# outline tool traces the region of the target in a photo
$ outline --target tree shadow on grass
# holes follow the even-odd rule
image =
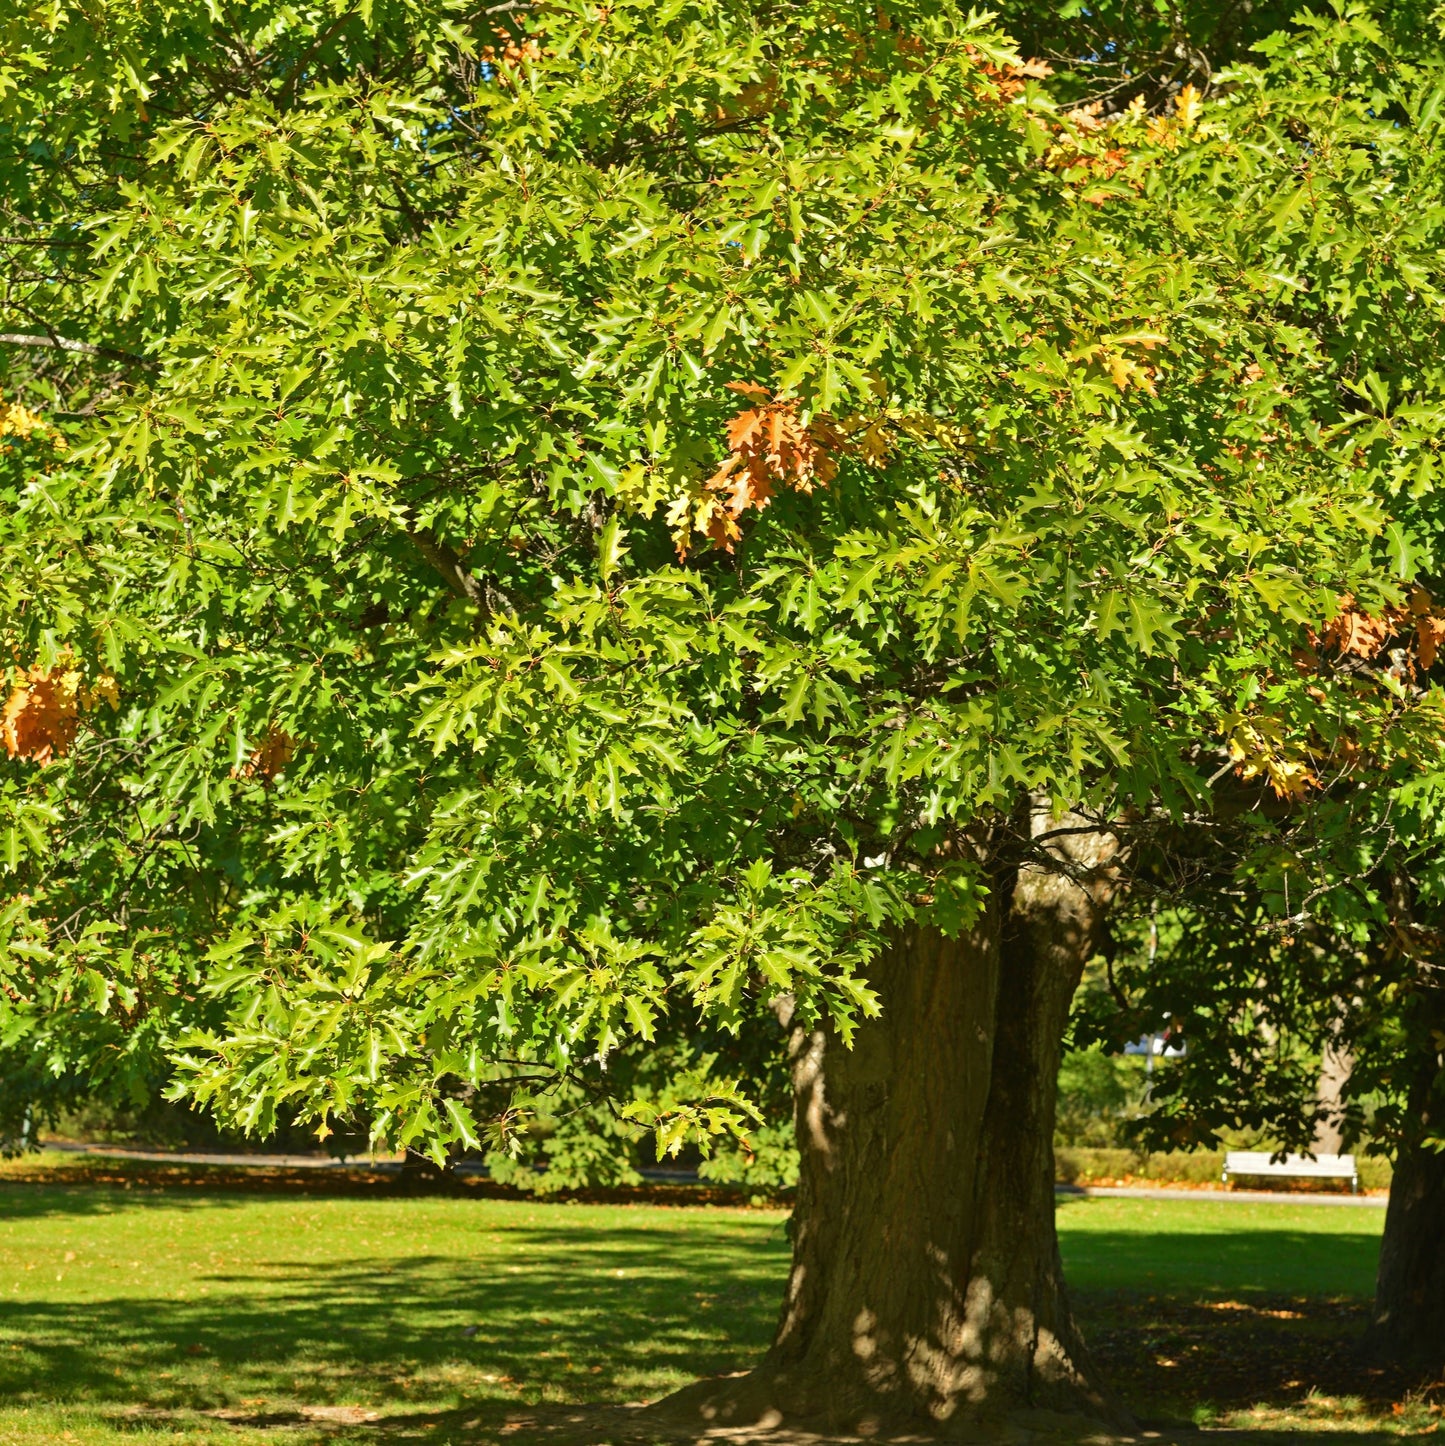
[[[236,1274],[220,1269],[190,1277],[208,1296],[183,1300],[121,1297],[77,1302],[0,1301],[0,1400],[98,1404],[117,1402],[205,1410],[280,1397],[298,1404],[396,1405],[411,1399],[635,1399],[645,1383],[741,1368],[765,1347],[786,1258],[785,1244],[728,1253],[713,1239],[640,1226],[625,1228],[509,1228],[510,1260],[432,1255],[359,1257],[339,1263],[285,1258]]]
[[[1267,1294],[1243,1299],[1184,1300],[1119,1291],[1082,1297],[1077,1310],[1095,1362],[1116,1393],[1137,1415],[1167,1422],[1229,1418],[1246,1411],[1263,1423],[1276,1414],[1338,1430],[1369,1417],[1389,1417],[1396,1407],[1408,1408],[1421,1430],[1439,1422],[1445,1406],[1445,1385],[1362,1356],[1359,1347],[1371,1310],[1367,1301]]]
[[[1064,1255],[1077,1315],[1094,1361],[1113,1391],[1139,1416],[1170,1422],[1249,1418],[1262,1425],[1278,1414],[1302,1431],[1314,1422],[1336,1431],[1392,1414],[1394,1406],[1406,1404],[1421,1429],[1431,1423],[1430,1405],[1445,1400],[1445,1387],[1363,1357],[1359,1348],[1369,1317],[1380,1242],[1377,1221],[1360,1220],[1358,1227],[1323,1231],[1256,1227],[1187,1232],[1082,1230],[1065,1235]]]
[[[635,1224],[486,1225],[492,1254],[359,1255],[342,1261],[283,1257],[239,1272],[221,1267],[186,1278],[210,1295],[177,1300],[130,1295],[79,1301],[0,1300],[0,1400],[15,1406],[44,1402],[100,1409],[115,1421],[148,1422],[197,1410],[240,1424],[315,1425],[305,1408],[355,1406],[383,1413],[377,1423],[328,1426],[363,1439],[548,1442],[679,1440],[678,1430],[614,1406],[662,1393],[691,1378],[747,1369],[767,1347],[788,1259],[781,1230],[763,1243],[651,1225],[642,1214]],[[1377,1237],[1254,1229],[1234,1235],[1092,1231],[1075,1235],[1067,1245],[1081,1319],[1103,1372],[1135,1412],[1173,1433],[1197,1405],[1298,1407],[1312,1392],[1386,1402],[1407,1383],[1350,1374],[1365,1305],[1359,1292],[1338,1288],[1372,1269]],[[125,1195],[123,1207],[226,1205],[226,1196]],[[1282,1272],[1314,1280],[1319,1291],[1297,1297],[1266,1289]],[[1104,1289],[1097,1282],[1140,1280],[1142,1251],[1158,1282],[1155,1291]],[[1275,1432],[1251,1431],[1249,1442],[1266,1446]],[[1284,1432],[1297,1444],[1315,1430]],[[56,1208],[36,1199],[33,1214]]]
[[[972,1446],[1199,1446],[1200,1428],[1186,1424],[1154,1423],[1125,1430],[1086,1416],[1041,1418],[1041,1413],[1028,1412],[930,1425],[924,1423],[859,1435],[834,1430],[821,1423],[798,1419],[750,1427],[721,1428],[636,1406],[606,1407],[548,1406],[521,1408],[485,1403],[460,1410],[392,1414],[356,1429],[321,1438],[331,1442],[398,1446],[401,1441],[426,1446],[885,1446],[922,1446],[938,1440],[968,1443]],[[1210,1429],[1208,1439],[1216,1446],[1339,1446],[1339,1427],[1292,1425],[1283,1429]],[[1403,1434],[1389,1430],[1348,1428],[1351,1446],[1399,1446]],[[296,1415],[232,1419],[232,1424],[294,1429],[311,1423],[308,1417]]]
[[[1142,1423],[1128,1430],[1085,1416],[1066,1417],[1030,1412],[948,1422],[931,1429],[924,1423],[862,1436],[831,1429],[821,1423],[795,1419],[749,1427],[719,1427],[680,1416],[674,1408],[638,1406],[520,1405],[487,1401],[455,1409],[374,1413],[355,1410],[325,1414],[298,1410],[276,1412],[216,1411],[199,1418],[195,1413],[155,1411],[110,1417],[111,1428],[147,1436],[223,1419],[228,1426],[281,1432],[296,1446],[399,1446],[403,1442],[426,1446],[885,1446],[924,1446],[940,1439],[978,1446],[1199,1446],[1199,1428],[1183,1423]],[[1216,1446],[1339,1446],[1340,1427],[1295,1423],[1283,1429],[1210,1429],[1208,1439]],[[1348,1428],[1351,1446],[1400,1446],[1399,1431]]]

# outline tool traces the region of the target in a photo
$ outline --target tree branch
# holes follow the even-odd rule
[[[338,15],[329,26],[323,30],[293,67],[282,87],[278,100],[281,105],[289,104],[293,99],[306,67],[328,41],[347,23],[358,16],[359,12],[355,10],[347,10]]]
[[[149,368],[155,368],[159,365],[155,360],[123,350],[57,336],[38,335],[17,333],[0,333],[0,345],[55,349],[66,352],[96,356],[126,361]]]
[[[428,563],[443,577],[449,588],[459,596],[486,610],[486,600],[482,583],[465,565],[460,555],[428,529],[408,529],[408,536]]]

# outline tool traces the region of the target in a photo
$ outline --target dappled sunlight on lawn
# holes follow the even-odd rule
[[[287,1428],[287,1440],[484,1440],[516,1409],[650,1400],[697,1376],[744,1369],[767,1347],[789,1258],[783,1212],[669,1209],[447,1198],[359,1198],[0,1185],[0,1446],[70,1439],[84,1446],[154,1437],[174,1446],[249,1443],[248,1425]],[[1428,1401],[1397,1417],[1381,1399],[1337,1402],[1371,1387],[1352,1376],[1330,1396],[1327,1377],[1344,1371],[1373,1273],[1382,1211],[1088,1199],[1062,1207],[1061,1243],[1080,1314],[1099,1363],[1140,1415],[1259,1429],[1424,1428],[1434,1420]]]
[[[5,1262],[0,1268],[0,1396],[10,1403],[117,1401],[200,1408],[322,1402],[458,1404],[469,1398],[629,1400],[659,1392],[708,1370],[737,1369],[765,1344],[772,1304],[787,1260],[779,1216],[452,1201],[243,1199],[229,1209],[161,1208],[154,1198],[112,1200],[103,1214],[90,1199],[70,1218],[54,1199],[24,1215],[7,1209]]]

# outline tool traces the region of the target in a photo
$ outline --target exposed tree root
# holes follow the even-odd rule
[[[646,1409],[648,1418],[669,1431],[784,1443],[795,1439],[851,1441],[1018,1441],[1103,1442],[1128,1439],[1136,1429],[1125,1413],[1102,1406],[1074,1411],[1018,1406],[961,1406],[933,1418],[891,1410],[875,1396],[863,1397],[843,1389],[830,1390],[828,1381],[795,1379],[786,1369],[766,1363],[751,1372],[697,1381]]]

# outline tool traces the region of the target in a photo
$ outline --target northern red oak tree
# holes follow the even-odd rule
[[[1235,768],[1298,799],[1319,736],[1394,759],[1437,746],[1437,694],[1400,709],[1291,657],[1350,598],[1365,611],[1400,604],[1419,561],[1389,499],[1436,483],[1433,375],[1387,394],[1326,343],[1305,293],[1331,318],[1396,305],[1439,324],[1434,211],[1396,209],[1407,192],[1435,204],[1435,71],[1394,63],[1363,18],[1314,24],[1290,54],[1206,105],[1192,86],[1108,117],[1054,103],[1047,70],[955,4],[586,0],[473,9],[444,0],[231,7],[154,0],[143,5],[23,7],[5,51],[8,396],[0,630],[17,666],[6,701],[4,978],[9,1035],[84,1018],[113,1053],[158,1016],[189,1096],[263,1131],[282,1104],[325,1123],[361,1113],[381,1139],[445,1152],[489,1128],[470,1106],[506,1081],[583,1071],[678,1010],[733,1026],[760,1000],[790,1020],[802,1156],[793,1271],[775,1345],[752,1378],[702,1392],[707,1411],[954,1420],[980,1409],[1100,1403],[1064,1294],[1052,1216],[1053,1079],[1070,998],[1128,862],[1126,820],[1208,812],[1211,780]],[[746,1124],[747,1102],[721,1080],[633,1112],[668,1145]],[[1298,274],[1301,236],[1337,236],[1327,280]]]

